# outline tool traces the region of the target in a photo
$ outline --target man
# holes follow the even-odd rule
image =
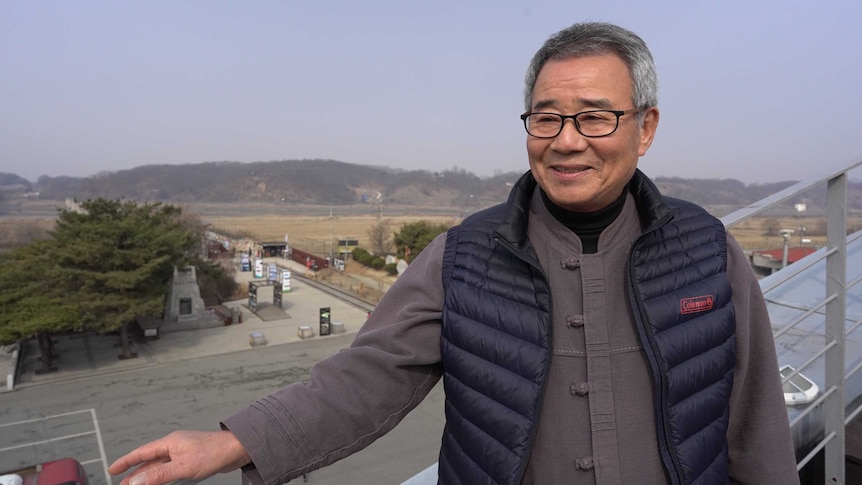
[[[515,185],[507,203],[475,214],[436,239],[411,265],[377,307],[349,349],[316,365],[310,383],[289,386],[223,420],[224,431],[212,433],[178,432],[132,451],[110,466],[113,474],[144,463],[125,484],[163,483],[181,478],[198,479],[240,467],[253,483],[280,483],[349,455],[388,431],[425,396],[442,374],[446,393],[446,422],[438,464],[441,484],[655,484],[798,483],[770,325],[759,287],[740,248],[717,220],[695,205],[663,197],[635,166],[651,145],[659,121],[655,69],[648,49],[639,36],[611,24],[587,23],[572,26],[552,36],[535,55],[526,78],[524,121],[530,169]]]

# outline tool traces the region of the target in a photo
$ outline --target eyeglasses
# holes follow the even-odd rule
[[[619,118],[626,114],[640,113],[642,109],[634,109],[630,110],[593,110],[585,111],[571,115],[563,115],[556,113],[539,112],[535,113],[525,113],[520,116],[529,135],[539,138],[554,138],[561,133],[566,119],[572,119],[578,132],[585,137],[595,138],[608,136],[614,133],[619,125]]]

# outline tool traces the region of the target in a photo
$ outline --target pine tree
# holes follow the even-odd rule
[[[416,222],[403,225],[398,233],[394,234],[393,241],[399,253],[408,263],[413,261],[416,256],[429,245],[436,236],[448,230],[447,226],[443,224],[432,224],[425,220],[421,220]]]
[[[124,359],[132,356],[128,340],[128,325],[139,315],[161,313],[174,265],[185,265],[191,258],[191,253],[199,247],[200,240],[179,222],[180,209],[170,205],[152,204],[139,205],[131,201],[108,200],[99,198],[82,203],[83,212],[62,211],[53,237],[62,252],[57,255],[59,268],[66,281],[79,281],[74,293],[79,303],[85,328],[102,332],[119,331]]]
[[[82,211],[61,210],[51,240],[37,242],[7,256],[0,280],[0,310],[9,310],[9,314],[0,316],[0,342],[72,330],[86,330],[107,333],[119,331],[124,358],[132,357],[128,336],[128,326],[138,315],[161,314],[174,267],[199,262],[200,234],[184,225],[179,207],[157,203],[139,204],[135,202],[98,198],[81,203]]]
[[[57,268],[51,259],[53,248],[52,240],[37,241],[0,256],[0,339],[0,344],[7,344],[31,337],[37,337],[42,357],[42,367],[38,372],[50,372],[53,368],[52,362],[56,357],[51,344],[50,335],[80,329],[80,312],[73,299],[68,298],[63,284],[59,280]]]

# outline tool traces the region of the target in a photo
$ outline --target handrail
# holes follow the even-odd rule
[[[809,308],[797,308],[804,313],[774,333],[776,340],[806,319],[824,308],[824,346],[783,380],[782,385],[820,358],[825,361],[825,392],[791,420],[791,428],[811,425],[802,421],[815,410],[822,411],[823,437],[796,465],[801,470],[821,449],[824,454],[824,476],[838,483],[845,483],[845,424],[862,411],[862,405],[848,415],[845,405],[845,382],[862,368],[862,362],[846,373],[845,336],[862,325],[862,321],[857,321],[848,329],[846,325],[846,291],[862,281],[862,277],[846,282],[847,242],[862,236],[854,233],[849,239],[846,234],[847,220],[846,196],[848,172],[862,165],[860,161],[792,185],[762,200],[720,218],[728,228],[824,183],[827,187],[827,244],[826,249],[778,272],[776,276],[762,283],[762,290],[768,301],[770,292],[790,281],[816,264],[826,262],[825,298]]]
[[[822,183],[862,166],[862,160],[843,167],[834,169],[824,175],[816,176],[797,183],[761,200],[733,212],[720,218],[721,222],[727,227],[730,227],[756,215],[771,207],[788,200]]]
[[[777,338],[776,339],[803,321],[836,298],[835,294],[830,296],[830,297],[822,301],[815,306],[810,309],[805,313],[801,316],[792,322],[773,334],[773,338]]]
[[[787,274],[782,274],[783,271],[778,274],[783,276],[769,286],[761,288],[764,294],[765,294],[793,278],[807,269],[822,261],[835,251],[831,249],[825,252],[825,254],[813,257],[808,261],[809,258],[805,258],[804,262],[801,261],[789,267]]]

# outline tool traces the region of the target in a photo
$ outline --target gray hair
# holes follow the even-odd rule
[[[548,60],[583,57],[597,55],[616,54],[625,62],[628,67],[633,83],[632,101],[636,109],[644,109],[657,106],[658,98],[657,74],[652,56],[644,41],[635,33],[612,24],[606,23],[589,22],[575,24],[551,36],[537,52],[532,59],[525,78],[525,89],[524,93],[525,109],[530,111],[533,92],[538,75],[541,69]]]

